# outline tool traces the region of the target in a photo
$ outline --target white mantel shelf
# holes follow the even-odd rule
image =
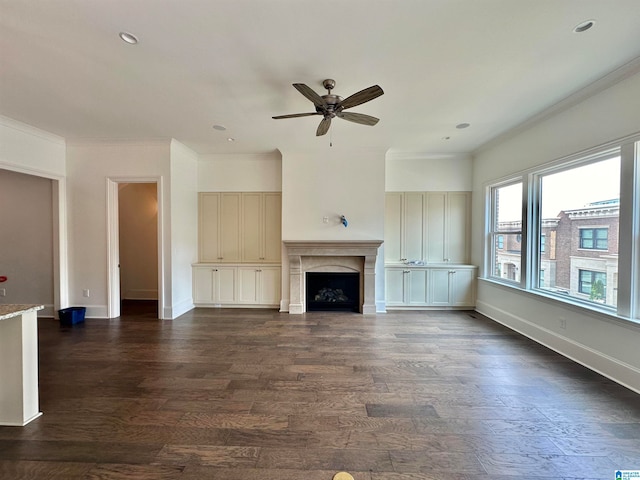
[[[0,305],[0,425],[11,426],[23,426],[41,415],[39,411],[38,378],[37,311],[43,309],[43,305]]]
[[[301,314],[306,312],[305,290],[306,286],[305,273],[309,271],[350,271],[360,273],[360,312],[364,314],[375,314],[375,266],[379,247],[384,242],[381,240],[284,240],[289,262],[290,295],[289,308],[289,314]]]

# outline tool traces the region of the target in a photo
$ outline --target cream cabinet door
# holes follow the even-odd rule
[[[260,263],[264,262],[279,263],[281,258],[281,193],[267,193],[242,193],[242,257],[244,262]]]
[[[234,267],[212,266],[201,266],[193,268],[193,291],[194,303],[199,304],[231,304],[236,302],[236,270]]]
[[[430,269],[430,275],[429,304],[434,306],[471,307],[475,305],[475,286],[476,268],[452,268],[450,269]]]
[[[281,267],[260,267],[261,271],[259,281],[259,303],[269,305],[279,305],[281,298]]]
[[[429,263],[441,263],[446,261],[445,258],[446,231],[445,226],[446,193],[442,192],[430,192],[426,194],[426,256],[425,260]]]
[[[241,197],[241,193],[222,193],[220,196],[220,220],[219,227],[220,231],[219,236],[220,242],[218,262],[237,262],[241,260],[240,249],[240,229]]]
[[[429,263],[456,263],[463,264],[468,262],[469,250],[470,198],[469,192],[428,192],[426,196],[426,256],[425,260]]]
[[[281,259],[282,242],[281,239],[282,223],[281,219],[282,211],[281,193],[264,193],[264,210],[263,220],[264,242],[263,261],[268,262],[279,263]],[[280,300],[278,297],[278,304]]]
[[[406,269],[400,268],[385,268],[385,300],[387,306],[400,306],[405,304],[405,274]]]
[[[217,262],[220,260],[219,245],[219,217],[220,193],[201,193],[199,196],[199,260],[202,262]]]
[[[469,268],[467,269],[455,269],[455,273],[452,275],[450,291],[450,304],[453,306],[475,306],[475,285],[477,273],[476,268]]]
[[[403,197],[402,193],[393,192],[386,194],[385,199],[384,248],[385,262],[390,263],[398,263],[403,261],[402,250],[402,235]]]
[[[261,193],[242,193],[242,259],[246,262],[259,262],[263,260],[263,217],[262,212],[263,198]]]
[[[405,272],[405,304],[411,306],[423,306],[427,304],[428,271],[422,269],[409,269],[407,274]]]
[[[238,293],[238,303],[254,304],[258,304],[259,292],[259,268],[255,266],[248,266],[246,267],[238,267],[239,284]]]
[[[421,261],[424,257],[424,195],[421,193],[404,193],[404,210],[402,232],[402,258],[410,261],[415,260]]]
[[[450,283],[452,272],[454,270],[446,269],[431,269],[429,273],[430,277],[429,284],[430,284],[429,293],[429,304],[435,306],[450,306],[450,293],[451,287]]]
[[[214,290],[213,286],[214,282],[213,275],[213,267],[193,267],[193,300],[195,304],[204,303],[213,303],[214,293],[213,295]]]
[[[463,264],[469,262],[470,200],[470,196],[468,192],[450,192],[447,194],[446,217],[446,242],[445,257],[449,263],[458,263]]]
[[[248,267],[238,267],[239,284],[238,287],[238,303],[247,304],[276,305],[280,303],[280,267],[246,266]]]

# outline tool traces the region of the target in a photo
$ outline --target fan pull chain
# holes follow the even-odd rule
[[[330,134],[330,147],[332,147],[333,146],[332,141],[332,133],[333,129],[329,132]]]

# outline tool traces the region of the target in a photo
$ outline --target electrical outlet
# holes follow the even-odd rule
[[[6,289],[4,288],[0,288],[0,297],[5,297],[6,295]]]
[[[329,220],[327,216],[324,216],[323,219],[323,223],[326,224],[330,221]]]
[[[88,289],[84,289],[83,292],[83,297],[90,297],[90,290]]]
[[[566,319],[563,317],[559,317],[559,325],[561,329],[565,330],[567,326],[566,323]]]

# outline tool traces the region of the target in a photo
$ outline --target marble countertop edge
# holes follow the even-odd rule
[[[18,316],[31,311],[36,311],[44,309],[44,305],[30,304],[0,304],[0,320],[2,320]]]

